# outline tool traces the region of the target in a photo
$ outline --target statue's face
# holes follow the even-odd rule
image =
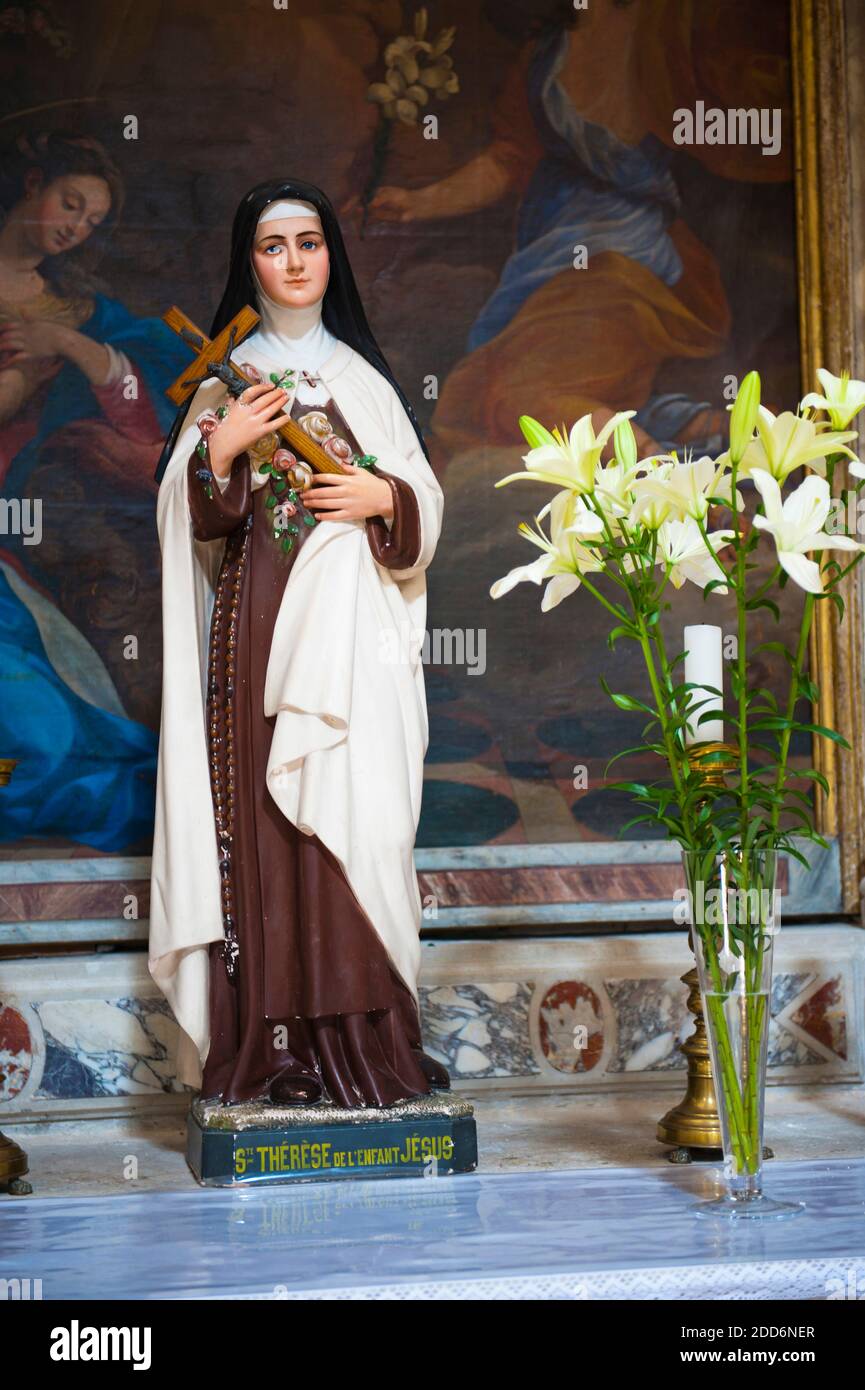
[[[267,294],[281,306],[302,307],[318,302],[324,294],[329,279],[329,252],[319,217],[310,214],[268,221],[258,227],[252,255],[253,264],[259,280]]]
[[[65,175],[45,184],[39,172],[34,170],[29,173],[25,184],[27,196],[21,207],[21,215],[32,242],[42,253],[49,256],[72,250],[86,240],[109,213],[111,206],[110,189],[101,177],[79,174]]]

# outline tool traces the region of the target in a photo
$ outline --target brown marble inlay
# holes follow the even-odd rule
[[[0,923],[35,921],[70,921],[94,919],[117,919],[123,917],[127,897],[134,896],[137,900],[136,918],[146,918],[149,914],[150,880],[100,880],[91,881],[57,882],[8,884],[0,886]]]
[[[435,870],[418,873],[422,896],[434,896],[439,907],[486,906],[529,906],[539,903],[577,903],[669,900],[684,884],[681,868],[676,862],[635,864],[542,866],[508,869],[499,868]],[[10,884],[0,886],[0,922],[104,919],[122,918],[127,895],[137,897],[137,917],[146,918],[149,913],[150,880],[104,880]],[[789,888],[789,866],[783,859],[779,867],[779,887],[783,895]]]
[[[676,891],[685,888],[682,867],[676,862],[593,865],[546,866],[511,869],[495,868],[427,871],[419,874],[422,897],[433,896],[439,907],[532,905],[539,903],[590,903],[671,900]],[[779,888],[783,895],[789,886],[789,870],[785,860],[779,865]]]

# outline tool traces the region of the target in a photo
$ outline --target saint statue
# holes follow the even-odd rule
[[[421,902],[413,858],[428,730],[420,641],[425,630],[427,569],[440,533],[443,500],[416,418],[368,326],[332,203],[319,188],[289,179],[258,186],[243,199],[234,220],[228,283],[211,330],[214,337],[248,304],[261,316],[255,331],[234,348],[232,360],[253,383],[234,399],[218,376],[205,380],[178,418],[163,457],[157,514],[163,564],[164,673],[153,856],[149,965],[180,1026],[177,1076],[210,1100],[381,1107],[450,1086],[446,1069],[422,1051],[417,996]],[[274,433],[291,418],[343,469],[318,474]]]

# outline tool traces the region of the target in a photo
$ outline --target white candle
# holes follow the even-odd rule
[[[701,688],[688,691],[690,728],[686,726],[685,739],[687,745],[705,742],[723,742],[723,720],[719,718],[696,723],[698,717],[716,709],[719,713],[723,713],[723,696],[713,694],[707,687],[723,690],[722,628],[714,625],[700,624],[684,627],[685,669],[685,681]],[[690,705],[707,700],[700,707],[691,714]]]

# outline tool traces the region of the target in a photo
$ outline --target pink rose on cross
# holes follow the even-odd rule
[[[219,425],[220,421],[215,412],[209,410],[204,412],[197,418],[196,422],[203,437],[208,438]]]
[[[272,465],[281,472],[286,472],[290,468],[297,463],[297,456],[289,450],[284,448],[279,448],[274,453],[271,460]]]
[[[274,531],[281,532],[287,528],[290,518],[296,514],[297,509],[295,504],[288,500],[276,504],[278,505],[273,509]]]
[[[325,440],[322,446],[324,451],[337,462],[341,464],[351,462],[353,451],[347,441],[334,434]]]

